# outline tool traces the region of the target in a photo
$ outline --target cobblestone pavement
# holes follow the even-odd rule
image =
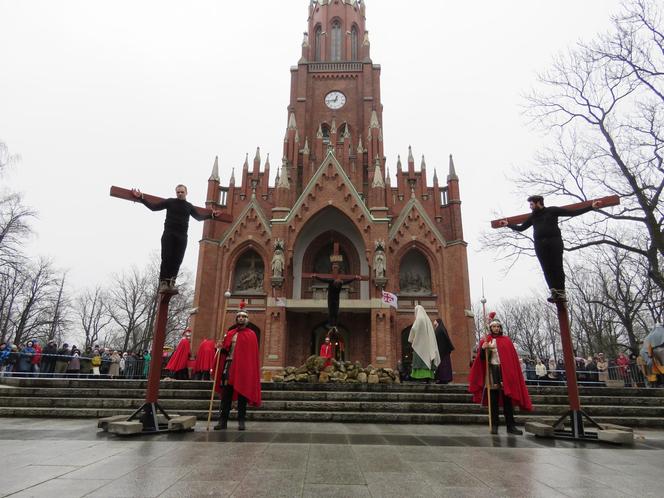
[[[489,436],[487,427],[450,425],[409,425],[280,423],[249,422],[247,432],[238,432],[233,421],[227,431],[206,433],[204,423],[199,422],[194,432],[122,438],[97,431],[95,420],[56,420],[4,418],[0,420],[0,496],[79,497],[115,497],[266,496],[305,497],[528,496],[619,497],[664,495],[664,431],[637,431],[635,445],[626,447],[541,439],[528,436]]]

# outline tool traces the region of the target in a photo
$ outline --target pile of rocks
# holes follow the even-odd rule
[[[344,383],[392,384],[401,382],[398,371],[388,368],[375,368],[370,365],[364,369],[359,362],[353,363],[349,361],[340,362],[335,360],[331,360],[331,365],[325,366],[326,359],[312,354],[301,367],[286,367],[282,373],[273,376],[273,382],[331,383]]]

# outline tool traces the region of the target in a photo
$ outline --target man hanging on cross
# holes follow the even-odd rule
[[[364,277],[359,275],[343,275],[339,274],[340,264],[343,260],[343,256],[339,255],[339,245],[336,241],[334,244],[334,251],[330,258],[332,265],[332,274],[327,274],[323,275],[310,273],[304,273],[303,277],[309,277],[321,282],[328,284],[327,299],[329,319],[328,320],[330,327],[335,328],[338,323],[338,318],[340,299],[340,294],[343,286],[357,280],[368,280],[368,277]]]
[[[149,209],[155,211],[166,210],[164,229],[161,239],[161,262],[159,280],[159,292],[175,290],[175,282],[186,250],[188,226],[190,216],[199,221],[217,218],[220,213],[216,210],[204,213],[200,213],[198,209],[186,200],[187,192],[187,187],[181,184],[175,188],[176,197],[156,201],[149,199],[138,189],[132,189],[132,195]]]
[[[531,213],[521,225],[507,219],[499,220],[497,226],[510,228],[516,231],[521,232],[532,226],[535,252],[541,266],[547,284],[551,293],[549,302],[566,301],[564,268],[563,263],[563,256],[564,246],[558,222],[560,216],[574,217],[604,206],[603,199],[588,202],[582,207],[545,207],[543,196],[535,195],[528,198]]]

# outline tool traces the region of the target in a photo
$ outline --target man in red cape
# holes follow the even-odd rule
[[[194,378],[200,380],[210,380],[211,374],[215,367],[216,349],[215,340],[208,338],[201,342],[197,351],[196,358],[193,371],[194,371]]]
[[[188,372],[188,364],[191,348],[190,342],[191,334],[191,329],[187,328],[183,333],[182,338],[166,366],[166,370],[173,372],[175,380],[188,380],[189,377]]]
[[[319,356],[326,359],[325,364],[324,362],[324,367],[330,366],[332,363],[332,359],[334,356],[334,348],[331,343],[329,336],[326,336],[323,344],[322,344],[320,349]]]
[[[480,341],[477,355],[471,369],[469,379],[469,390],[473,395],[473,402],[487,404],[486,388],[485,384],[488,376],[490,390],[492,429],[492,434],[497,434],[499,422],[499,405],[503,406],[506,425],[508,434],[522,435],[522,431],[516,427],[513,410],[514,404],[527,412],[532,410],[532,403],[523,376],[516,350],[510,338],[503,334],[502,323],[495,316],[495,312],[491,312],[489,325],[490,333]],[[487,373],[487,354],[489,361],[489,368]]]
[[[213,429],[218,430],[226,429],[231,407],[232,401],[237,400],[238,417],[238,430],[245,430],[246,411],[248,403],[256,407],[261,405],[260,367],[258,342],[255,332],[247,327],[248,315],[244,309],[244,303],[242,303],[240,311],[236,315],[236,326],[228,331],[222,340],[220,346],[221,357],[215,380],[215,390],[221,397],[220,415],[219,422]]]

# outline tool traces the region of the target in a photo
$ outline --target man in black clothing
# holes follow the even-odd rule
[[[170,198],[154,203],[146,200],[140,190],[132,189],[132,195],[152,211],[167,210],[163,233],[161,239],[161,263],[159,281],[159,292],[174,290],[177,276],[186,251],[188,226],[190,216],[199,221],[216,218],[218,212],[214,209],[210,215],[200,215],[192,204],[186,200],[187,188],[183,185],[177,185],[176,190],[176,198]]]
[[[501,220],[500,225],[521,232],[532,226],[535,252],[543,271],[546,282],[551,292],[550,302],[566,301],[565,286],[565,277],[563,263],[563,254],[564,246],[558,222],[560,216],[573,217],[601,207],[601,201],[596,200],[589,206],[574,210],[558,207],[544,207],[544,200],[542,196],[537,195],[527,198],[532,214],[522,225],[509,224],[507,220]]]
[[[329,320],[329,325],[335,328],[338,324],[338,318],[340,299],[340,294],[343,286],[348,284],[356,280],[360,280],[361,276],[356,276],[350,279],[344,280],[337,278],[325,278],[314,274],[313,278],[318,281],[328,284],[327,297]],[[338,273],[339,269],[338,263],[332,263],[332,270],[333,274]]]

